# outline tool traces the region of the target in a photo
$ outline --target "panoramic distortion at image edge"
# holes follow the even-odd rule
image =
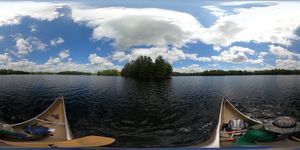
[[[1,53],[0,58],[1,68],[35,72],[81,71],[88,72],[94,72],[104,69],[121,69],[126,62],[136,59],[140,55],[150,56],[153,60],[160,55],[172,65],[175,71],[182,72],[199,72],[205,70],[257,70],[281,68],[286,69],[299,69],[299,30],[299,13],[295,13],[299,8],[300,3],[295,1],[287,2],[276,1],[268,2],[250,1],[246,2],[191,1],[184,3],[177,1],[153,2],[145,2],[138,4],[132,1],[113,1],[85,2],[1,2],[0,31]]]
[[[0,140],[0,148],[3,144],[20,147],[95,147],[99,146],[120,147],[228,147],[245,145],[299,147],[300,135],[300,27],[300,1],[210,1],[191,0],[184,2],[177,0],[154,1],[134,0],[100,0],[98,1],[0,1]],[[282,121],[292,130],[275,129],[272,125]],[[256,140],[249,141],[246,136]],[[73,146],[69,141],[77,143]],[[238,124],[238,129],[232,129]],[[39,141],[46,142],[39,145]],[[262,127],[267,130],[260,131]],[[281,141],[286,138],[288,142]]]

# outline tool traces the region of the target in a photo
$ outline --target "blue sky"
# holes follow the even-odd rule
[[[99,0],[95,1],[0,1],[0,68],[14,69],[28,71],[46,71],[55,72],[67,70],[94,72],[105,69],[121,69],[126,62],[136,59],[140,55],[150,56],[153,60],[161,54],[165,60],[171,63],[175,71],[184,72],[195,72],[218,69],[231,70],[255,70],[281,68],[288,69],[300,69],[300,28],[300,14],[296,12],[300,9],[300,2],[292,1],[208,1],[190,0],[183,2],[179,0],[152,1],[136,0]]]

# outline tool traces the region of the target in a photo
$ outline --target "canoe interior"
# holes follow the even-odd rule
[[[17,132],[26,134],[24,131],[24,127],[35,124],[41,125],[50,128],[55,129],[52,136],[48,136],[38,140],[39,141],[63,141],[68,140],[68,135],[67,130],[68,126],[67,121],[65,115],[64,101],[62,97],[58,97],[43,113],[27,121],[12,125],[13,129]]]
[[[222,111],[221,115],[221,130],[222,130],[222,126],[226,123],[227,123],[232,119],[241,119],[249,123],[250,127],[252,125],[261,124],[261,122],[254,120],[245,115],[235,108],[227,99],[223,100],[223,103],[221,111]],[[257,146],[277,147],[300,147],[300,142],[293,141],[293,140],[286,139],[284,140],[269,142],[256,142]],[[232,141],[224,140],[226,141],[220,140],[220,146],[223,147],[233,147],[234,142]],[[223,133],[222,134],[220,130],[220,139],[222,139],[222,137],[227,137],[231,136],[229,134],[227,135]]]

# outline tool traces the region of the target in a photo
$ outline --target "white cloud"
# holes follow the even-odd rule
[[[255,53],[255,51],[251,49],[237,46],[232,46],[234,47],[230,47],[229,49],[224,51],[220,53],[221,54],[217,56],[213,56],[210,58],[214,61],[218,61],[231,63],[238,64],[248,62],[255,64],[258,64],[263,63],[263,59],[256,59],[258,60],[249,59],[247,55],[254,55]]]
[[[31,25],[29,26],[30,32],[36,32],[37,30],[37,26],[35,25]]]
[[[197,64],[193,64],[191,65],[186,67],[174,68],[175,73],[176,72],[187,73],[192,73],[205,71]]]
[[[187,13],[163,9],[147,8],[126,8],[116,7],[98,8],[80,5],[72,3],[69,4],[44,2],[1,2],[0,8],[3,13],[0,16],[0,26],[6,25],[19,24],[23,16],[27,16],[41,20],[52,20],[62,15],[56,10],[66,5],[69,5],[72,10],[71,16],[75,22],[85,24],[93,29],[92,39],[97,40],[107,37],[115,40],[114,46],[118,50],[122,50],[135,46],[146,45],[156,47],[169,49],[170,45],[180,50],[185,45],[199,40],[207,44],[213,44],[214,50],[221,50],[221,47],[227,47],[236,42],[246,42],[269,43],[280,44],[288,46],[295,40],[300,39],[295,32],[300,27],[300,13],[296,13],[300,7],[300,3],[296,2],[274,2],[267,4],[264,2],[258,2],[261,4],[266,4],[260,7],[240,8],[235,8],[236,6],[251,3],[259,3],[254,1],[246,2],[222,2],[220,6],[234,6],[234,10],[228,11],[216,6],[202,6],[218,17],[215,23],[211,27],[203,28],[195,17]],[[50,41],[50,44],[54,46],[65,42],[61,37]],[[208,57],[201,60],[209,61]],[[172,54],[177,51],[172,51]]]
[[[132,60],[131,55],[124,53],[126,52],[120,51],[115,52],[113,53],[112,58],[114,60],[118,60],[116,61],[122,62]]]
[[[221,50],[221,47],[227,47],[236,42],[275,43],[273,44],[291,45],[292,41],[300,39],[295,32],[300,25],[300,13],[296,13],[300,7],[300,3],[294,2],[275,2],[270,5],[262,5],[262,7],[255,7],[234,9],[231,13],[216,6],[202,6],[218,17],[215,23],[211,27],[203,28],[196,18],[186,13],[161,9],[137,8],[118,8],[114,7],[106,8],[81,8],[77,6],[72,7],[73,12],[72,16],[75,22],[84,23],[88,26],[94,29],[92,37],[97,40],[107,37],[115,40],[114,46],[118,49],[125,49],[133,46],[146,45],[150,45],[156,47],[166,47],[170,45],[180,48],[186,44],[197,41],[201,41],[207,44],[213,44],[214,50]]]
[[[248,59],[248,62],[252,64],[263,64],[264,62],[264,57],[269,53],[265,52],[260,52],[258,55],[257,59]]]
[[[4,36],[0,35],[0,41],[4,39]]]
[[[0,64],[0,68],[2,68],[18,70],[33,72],[51,72],[70,71],[75,71],[92,72],[94,73],[100,70],[107,69],[114,69],[121,70],[121,66],[114,65],[110,66],[102,66],[94,65],[89,63],[85,64],[79,64],[75,63],[70,60],[67,62],[62,62],[59,57],[54,58],[50,57],[48,61],[44,64],[38,64],[35,62],[31,61],[27,59],[24,59],[16,61],[11,61],[5,64]],[[1,60],[1,55],[0,58]]]
[[[58,38],[55,38],[51,40],[50,41],[50,45],[52,46],[56,46],[60,44],[64,43],[64,39],[60,37],[56,37]]]
[[[254,4],[267,5],[265,6],[275,4],[279,2],[277,1],[256,1],[252,0],[254,1],[230,1],[222,2],[221,5],[228,6],[239,6],[249,4]]]
[[[15,52],[19,55],[23,55],[21,56],[25,55],[30,54],[28,53],[32,52],[32,46],[27,40],[23,38],[20,38],[16,40],[16,44],[17,52]]]
[[[201,7],[209,10],[210,10],[212,14],[219,18],[224,16],[228,14],[225,10],[218,8],[220,7],[209,5],[211,6],[203,6]]]
[[[205,29],[199,36],[204,42],[208,43],[213,44],[217,47],[222,46],[230,46],[234,42],[246,42],[269,43],[273,43],[280,44],[288,46],[295,40],[299,40],[299,38],[295,32],[300,26],[300,13],[297,13],[300,6],[300,3],[296,2],[277,2],[272,5],[267,5],[264,7],[255,7],[239,9],[235,9],[235,14],[226,15],[221,17],[216,21],[214,25],[210,27]]]
[[[57,64],[61,63],[63,59],[68,58],[70,56],[70,52],[67,48],[66,50],[62,50],[58,55],[58,57],[50,57],[46,63],[46,65],[50,65]]]
[[[112,63],[107,59],[103,57],[97,56],[97,54],[93,53],[95,54],[90,54],[88,58],[91,64],[93,65],[107,67],[111,67],[115,65]]]
[[[283,58],[287,57],[291,59],[292,59],[293,56],[299,57],[300,59],[300,54],[294,53],[288,50],[287,49],[280,46],[270,45],[269,47],[269,51],[273,54],[281,58]]]
[[[191,60],[203,62],[209,62],[211,59],[207,57],[198,57],[197,54],[194,54],[184,53],[182,50],[175,48],[169,50],[166,48],[153,47],[151,48],[133,48],[130,54],[126,54],[126,53],[122,51],[118,51],[114,53],[113,52],[112,59],[114,60],[118,60],[119,62],[135,60],[136,59],[140,56],[145,56],[152,57],[150,58],[154,61],[158,56],[162,56],[165,60],[172,64],[172,63],[177,61],[189,59]]]
[[[55,58],[50,57],[46,63],[48,65],[57,64],[61,62],[61,59],[58,57],[53,57]]]
[[[7,54],[9,53],[3,53],[5,54],[0,54],[0,64],[5,64],[11,61],[11,57]]]
[[[62,59],[64,59],[70,56],[70,52],[69,49],[65,49],[67,50],[64,50],[59,53],[59,57]]]
[[[275,61],[276,65],[277,68],[292,69],[300,69],[300,61],[289,59],[284,59],[286,60],[280,59],[278,59]]]
[[[29,61],[26,59],[22,60],[20,60],[15,62],[11,62],[5,65],[6,66],[0,66],[3,68],[16,70],[29,71],[34,71],[36,66],[36,63],[34,62]]]
[[[249,62],[252,64],[262,64],[264,61],[265,60],[260,58],[258,59],[248,59],[248,63]]]
[[[48,45],[42,42],[39,38],[35,37],[29,37],[28,39],[31,43],[33,47],[37,50],[40,50],[45,51],[47,46],[48,46]]]
[[[135,45],[152,45],[156,47],[167,47],[167,45],[172,45],[179,48],[189,42],[193,42],[197,38],[195,33],[202,27],[195,18],[189,14],[175,11],[152,8],[122,8],[118,7],[98,8],[81,8],[78,6],[73,6],[72,12],[72,16],[75,22],[84,23],[88,26],[94,28],[92,39],[99,40],[105,37],[115,39],[114,46],[118,49],[125,49]]]
[[[267,54],[268,56],[268,52],[260,52],[258,56],[258,58],[263,59]]]
[[[15,44],[16,51],[12,51],[12,53],[19,57],[22,57],[29,54],[30,53],[34,50],[38,50],[45,51],[48,45],[42,42],[39,38],[35,37],[31,37],[25,38],[21,36],[23,35],[17,35],[15,38],[16,42],[16,46]]]
[[[41,20],[45,20],[50,21],[55,19],[62,15],[57,11],[57,8],[62,8],[63,4],[59,4],[47,2],[0,2],[0,8],[1,12],[0,17],[0,26],[21,24],[21,21],[22,17],[27,16],[36,19]]]

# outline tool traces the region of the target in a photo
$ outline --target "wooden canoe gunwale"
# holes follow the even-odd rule
[[[64,100],[63,95],[62,97],[63,109],[65,121],[66,132],[67,136],[66,134],[67,138],[67,140],[72,140],[73,138],[73,136],[69,125],[66,112]]]
[[[12,148],[10,147],[17,148],[23,147],[32,148],[80,148],[95,147],[107,145],[112,143],[116,140],[110,137],[96,136],[92,135],[79,138],[73,140],[72,134],[68,122],[66,113],[64,100],[63,96],[55,98],[55,100],[48,108],[38,115],[28,120],[16,124],[10,125],[18,131],[25,132],[21,129],[28,124],[35,123],[46,123],[45,127],[49,127],[56,129],[53,134],[55,135],[48,138],[44,138],[40,140],[28,141],[9,141],[0,139],[0,147],[3,148]],[[57,117],[53,120],[48,117],[55,115],[54,112],[61,117]]]
[[[48,110],[52,108],[56,103],[59,103],[57,102],[61,99],[58,99],[62,97],[59,97],[54,99],[55,101],[41,113],[34,117],[30,119],[19,123],[14,124],[10,125],[13,127],[25,124],[30,122],[33,121],[47,112],[48,112]]]
[[[62,134],[66,139],[67,140],[72,140],[73,138],[71,130],[69,126],[69,125],[66,113],[64,100],[63,96],[58,96],[60,97],[55,98],[53,103],[48,107],[41,113],[34,117],[28,120],[18,123],[10,125],[13,128],[17,128],[26,124],[33,122],[42,122],[48,124],[52,124],[56,126],[63,126],[65,133],[66,134]],[[61,111],[60,114],[63,118],[63,122],[58,122],[45,120],[40,117],[46,114],[50,111],[51,113],[51,109],[56,109],[54,108],[59,107]]]
[[[224,98],[222,103],[225,103],[229,105],[230,107],[231,105],[231,109],[234,109],[237,113],[250,121],[255,123],[257,124],[261,124],[263,123],[259,121],[252,118],[251,118],[240,111],[234,106],[232,105],[234,104],[230,103],[230,101],[225,98]],[[225,107],[225,104],[222,106]]]
[[[188,147],[194,147],[211,148],[219,148],[221,147],[220,136],[221,131],[220,131],[222,126],[224,122],[223,119],[225,111],[224,113],[224,111],[229,108],[230,109],[236,112],[237,114],[242,116],[254,124],[260,124],[262,123],[249,117],[245,115],[236,108],[225,98],[223,98],[221,102],[218,119],[218,123],[214,130],[214,131],[210,138],[206,141],[205,142],[190,146]]]

